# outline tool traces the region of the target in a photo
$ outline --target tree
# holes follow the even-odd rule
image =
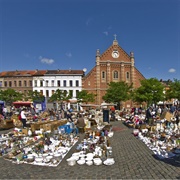
[[[45,96],[41,94],[43,93],[39,92],[36,90],[35,91],[29,90],[27,94],[25,94],[24,99],[26,101],[30,99],[34,102],[43,102],[45,100]]]
[[[16,101],[24,99],[23,98],[23,94],[14,90],[14,89],[9,88],[6,90],[0,90],[0,98],[1,100],[6,102],[7,104],[12,105],[12,103]]]
[[[157,102],[162,101],[164,101],[165,96],[163,92],[164,88],[164,86],[158,81],[159,80],[155,78],[151,78],[149,79],[141,80],[141,86],[133,91],[133,101],[138,102],[146,102],[148,106],[152,104],[157,104]]]
[[[89,93],[85,90],[83,90],[79,92],[77,96],[77,102],[80,103],[86,103],[87,104],[89,102],[94,102],[95,100],[95,94],[91,93]]]
[[[170,82],[169,87],[169,88],[166,92],[166,99],[169,100],[173,98],[178,100],[179,102],[180,100],[180,80],[174,79],[174,82]]]
[[[110,103],[114,103],[120,105],[121,101],[126,101],[130,99],[130,96],[132,88],[132,84],[130,85],[129,85],[123,81],[119,81],[121,82],[111,82],[107,85],[109,85],[109,87],[106,92],[106,94],[102,97],[105,102]]]
[[[60,104],[58,105],[61,105],[61,109],[62,107],[62,106],[63,101],[67,101],[72,98],[72,95],[71,94],[67,94],[69,93],[65,90],[63,90],[57,89],[52,96],[51,96],[49,100],[52,102],[55,101]]]

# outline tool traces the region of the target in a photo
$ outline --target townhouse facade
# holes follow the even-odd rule
[[[69,95],[70,93],[74,99],[77,97],[78,91],[79,93],[82,89],[82,78],[84,75],[84,71],[82,70],[74,70],[68,69],[70,70],[47,70],[43,75],[39,76],[37,74],[33,76],[33,91],[37,90],[37,91],[42,93],[45,97],[51,97],[56,90],[59,89],[63,91],[67,91]]]
[[[63,90],[65,90],[69,93],[71,93],[73,98],[76,98],[78,92],[82,90],[82,79],[84,75],[84,71],[82,70],[74,70],[68,69],[70,70],[35,70],[27,71],[29,70],[19,71],[5,71],[0,73],[0,89],[3,90],[10,88],[14,89],[14,90],[19,92],[26,93],[30,90],[34,91],[36,90],[46,97],[47,98],[51,97],[54,92],[58,89],[65,91]]]

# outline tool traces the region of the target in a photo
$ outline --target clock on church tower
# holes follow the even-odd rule
[[[119,56],[119,52],[116,50],[115,49],[112,53],[112,57],[114,58],[118,58]]]
[[[114,49],[112,52],[112,57],[114,58],[118,58],[119,57],[119,53],[117,49]],[[113,46],[117,46],[118,44],[118,43],[116,39],[116,35],[117,37],[116,33],[114,36],[115,38],[113,42]]]

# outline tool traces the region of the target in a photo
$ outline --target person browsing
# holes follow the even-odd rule
[[[27,120],[26,113],[27,115],[26,110],[26,108],[23,108],[21,112],[21,119],[23,126],[23,128],[27,128],[27,123],[26,125]]]

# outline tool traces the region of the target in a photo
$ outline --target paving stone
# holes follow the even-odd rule
[[[178,159],[174,159],[170,160],[167,159],[163,161],[158,159],[154,157],[152,151],[140,140],[133,136],[132,129],[127,128],[121,121],[114,121],[109,123],[114,127],[114,135],[111,139],[111,145],[113,149],[113,154],[116,161],[114,165],[110,166],[101,165],[99,166],[91,165],[93,166],[82,165],[68,166],[66,159],[71,156],[75,149],[75,147],[72,148],[65,158],[58,167],[47,167],[30,165],[26,164],[22,164],[18,165],[4,159],[0,157],[0,167],[1,171],[0,175],[0,179],[180,179],[180,164]],[[0,135],[1,134],[9,131],[0,131]],[[84,135],[80,135],[80,139],[82,139]]]

